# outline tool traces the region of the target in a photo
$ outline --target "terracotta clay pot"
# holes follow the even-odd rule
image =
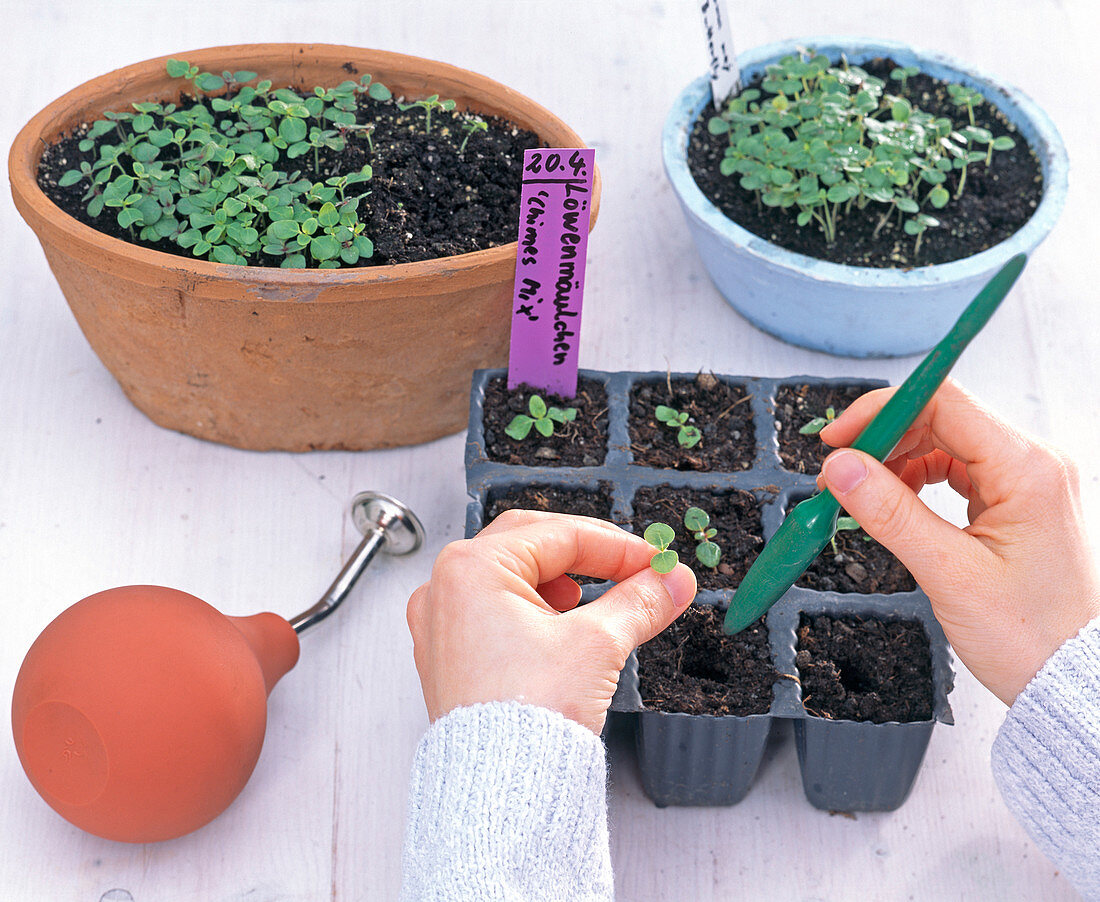
[[[132,402],[158,424],[213,441],[250,449],[365,449],[425,442],[464,427],[472,370],[506,363],[516,244],[418,263],[325,271],[225,265],[152,251],[102,234],[72,218],[47,199],[35,181],[42,148],[79,125],[135,102],[177,100],[180,81],[167,77],[164,56],[117,70],[81,85],[44,108],[18,134],[8,160],[14,204],[38,236],[50,266],[86,338]],[[498,82],[450,65],[404,55],[337,45],[256,44],[213,48],[174,54],[207,71],[249,69],[282,85],[305,89],[346,80],[350,66],[386,84],[396,95],[453,97],[459,108],[503,117],[537,134],[549,146],[583,146],[577,134],[545,109]],[[595,174],[591,220],[596,218],[601,183]]]

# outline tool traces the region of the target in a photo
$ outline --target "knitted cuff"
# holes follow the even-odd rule
[[[1100,619],[1096,619],[1054,653],[1011,706],[992,746],[993,773],[1006,803],[1044,853],[1054,861],[1087,899],[1100,899],[1100,739]]]
[[[553,711],[522,704],[497,702],[456,709],[431,726],[417,749],[412,773],[403,867],[402,900],[582,900],[611,899],[613,894],[606,812],[606,767],[603,743],[591,731]]]

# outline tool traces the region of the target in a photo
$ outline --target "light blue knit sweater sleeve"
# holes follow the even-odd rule
[[[993,773],[1006,803],[1039,847],[1061,870],[1087,900],[1100,900],[1100,618],[1063,645],[1050,659],[1015,700],[992,746]]]
[[[402,902],[480,902],[485,899],[509,902],[601,902],[614,899],[606,808],[606,762],[603,742],[589,730],[553,711],[516,703],[490,703],[456,709],[433,724],[417,748],[412,772],[403,864]]]

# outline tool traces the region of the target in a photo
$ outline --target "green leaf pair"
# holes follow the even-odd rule
[[[668,547],[675,539],[675,533],[671,526],[661,522],[656,522],[647,526],[642,536],[646,542],[657,549],[650,562],[650,567],[657,573],[666,574],[672,571],[679,562],[678,555]]]
[[[694,506],[688,508],[684,516],[684,525],[697,543],[695,552],[696,558],[702,565],[711,569],[716,569],[721,559],[721,548],[711,540],[717,535],[717,530],[710,526],[710,516],[702,509]],[[657,552],[651,559],[650,565],[653,570],[662,574],[671,572],[679,561],[677,553],[669,547],[675,539],[675,530],[670,526],[662,522],[648,524],[643,534],[645,541],[656,548]]]
[[[827,407],[823,417],[815,417],[805,424],[798,430],[800,434],[807,435],[814,435],[819,433],[823,428],[836,419],[837,414],[833,407]]]
[[[409,103],[405,104],[398,104],[398,108],[402,111],[406,111],[415,107],[424,110],[426,119],[425,124],[425,133],[430,135],[431,127],[431,115],[433,110],[448,111],[454,110],[457,103],[453,100],[444,100],[440,101],[437,93],[427,98]]]
[[[657,421],[677,430],[677,440],[679,445],[689,449],[694,447],[700,443],[703,437],[701,431],[694,425],[688,423],[689,417],[688,412],[682,412],[665,405],[659,405],[655,407],[654,416]]]
[[[717,568],[721,558],[721,548],[711,540],[717,535],[717,530],[710,526],[710,519],[708,514],[699,507],[690,507],[684,514],[684,524],[697,543],[696,552],[696,557],[702,565],[712,569]]]
[[[554,423],[563,424],[575,420],[578,409],[571,407],[563,409],[555,407],[548,407],[540,395],[531,395],[528,404],[529,416],[521,414],[516,415],[504,430],[507,435],[518,441],[522,441],[534,430],[546,438],[554,434]]]

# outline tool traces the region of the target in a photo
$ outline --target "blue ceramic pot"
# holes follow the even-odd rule
[[[779,248],[734,223],[703,195],[689,171],[686,149],[693,124],[712,97],[706,76],[691,83],[678,98],[667,117],[663,133],[663,154],[666,173],[679,199],[690,230],[711,279],[731,305],[758,327],[790,343],[839,355],[855,357],[891,357],[923,352],[940,340],[984,283],[1014,254],[1032,252],[1053,227],[1063,207],[1068,183],[1068,160],[1062,140],[1050,119],[1022,92],[940,54],[922,52],[898,43],[856,38],[821,37],[779,42],[750,50],[740,56],[743,81],[749,81],[770,64],[802,47],[810,47],[835,59],[843,53],[855,65],[875,57],[890,56],[901,65],[916,65],[927,75],[976,88],[1008,117],[1036,152],[1043,171],[1044,191],[1040,205],[1023,228],[996,246],[963,260],[905,270],[845,266]]]

